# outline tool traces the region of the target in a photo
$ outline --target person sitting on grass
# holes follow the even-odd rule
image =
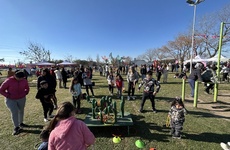
[[[160,88],[160,83],[153,78],[152,77],[152,71],[148,71],[146,77],[143,81],[142,80],[138,87],[138,91],[140,91],[140,88],[144,85],[143,95],[142,96],[142,100],[139,112],[143,113],[143,109],[146,99],[149,98],[152,104],[152,111],[155,113],[157,113],[157,111],[155,107],[155,101],[154,103],[155,95],[159,92]],[[154,85],[156,85],[156,89],[154,92]]]
[[[44,129],[40,134],[40,138],[42,141],[42,142],[38,148],[38,150],[48,150],[48,145],[49,133],[50,135],[49,130]]]
[[[169,133],[171,133],[173,138],[177,138],[180,139],[181,137],[181,132],[183,128],[183,124],[185,120],[185,114],[187,114],[187,111],[184,106],[183,102],[181,98],[175,98],[171,105],[171,108],[168,114],[168,117],[169,115],[171,121],[170,122],[171,132]]]
[[[36,95],[36,99],[39,99],[41,103],[43,108],[44,122],[48,122],[49,121],[47,116],[47,112],[49,114],[49,118],[53,118],[52,111],[53,113],[54,107],[52,100],[54,96],[53,97],[53,93],[55,93],[52,89],[47,86],[49,86],[47,82],[47,81],[44,80],[40,82],[40,87]]]
[[[86,150],[90,145],[94,144],[95,140],[95,136],[93,134],[89,129],[84,122],[79,120],[75,118],[75,110],[76,108],[69,102],[63,102],[58,109],[56,114],[52,121],[50,123],[48,127],[49,131],[50,131],[50,135],[48,143],[48,149],[51,150]]]

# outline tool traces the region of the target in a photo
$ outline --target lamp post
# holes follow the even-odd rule
[[[192,41],[191,48],[192,46],[190,57],[190,75],[192,71],[193,54],[194,48],[194,36],[195,28],[196,14],[196,5],[197,5],[205,0],[198,0],[194,1],[192,0],[188,0],[186,1],[189,5],[194,7],[193,21],[192,30]]]

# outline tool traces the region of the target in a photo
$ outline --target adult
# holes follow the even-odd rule
[[[15,72],[13,71],[11,67],[8,69],[7,75],[7,79],[8,78],[12,76],[14,76]]]
[[[94,96],[94,92],[92,86],[92,80],[91,82],[92,76],[92,72],[89,72],[91,71],[87,68],[85,68],[85,70],[83,74],[82,73],[83,82],[86,88],[86,92],[88,96],[89,94],[89,88],[90,88],[93,98]]]
[[[16,135],[20,133],[20,128],[28,126],[23,123],[24,113],[24,109],[26,101],[26,96],[29,92],[29,86],[27,80],[23,77],[25,77],[24,73],[21,71],[17,71],[14,76],[12,76],[6,79],[2,84],[0,88],[0,94],[2,94],[5,98],[5,102],[7,107],[11,113],[11,118],[14,126],[14,130],[12,134],[12,135]]]
[[[81,84],[82,87],[84,85],[82,76],[83,72],[79,69],[81,68],[76,68],[76,71],[74,73],[74,78],[77,78],[79,83]]]
[[[61,71],[61,73],[63,84],[63,86],[66,90],[67,86],[66,88],[67,78],[67,73],[64,68],[64,66]]]
[[[204,83],[205,88],[205,92],[206,94],[210,94],[210,89],[212,90],[214,88],[214,84],[211,80],[211,78],[215,77],[216,75],[215,71],[212,69],[210,65],[209,64],[206,68],[206,70],[201,73],[202,80]]]
[[[157,81],[160,82],[161,77],[163,69],[161,65],[159,64],[156,69],[156,73]]]
[[[197,80],[198,80],[202,81],[201,74],[201,65],[202,64],[198,63],[195,65],[195,69],[192,64],[192,71],[188,78],[188,81],[191,89],[190,96],[193,97],[194,97],[195,82]]]
[[[85,123],[79,120],[78,120],[74,117],[75,113],[75,107],[69,102],[64,102],[59,108],[54,118],[50,123],[49,127],[47,128],[51,131],[48,143],[48,149],[51,150],[55,150],[59,149],[64,150],[86,150],[88,146],[92,145],[95,141],[95,137],[85,124]]]
[[[62,85],[62,77],[61,73],[59,69],[59,68],[58,66],[54,72],[56,76],[56,80],[58,80],[59,89],[60,88],[62,88],[61,83]]]
[[[223,66],[222,71],[221,69],[220,73],[223,73],[222,81],[227,81],[227,77],[230,71],[230,67],[229,69],[226,62]]]
[[[44,80],[47,81],[49,89],[50,87],[53,92],[54,90],[53,96],[54,94],[54,109],[57,109],[57,100],[55,92],[56,92],[56,86],[57,84],[55,79],[51,74],[50,76],[50,71],[46,68],[41,70],[41,74],[37,79],[37,89],[39,89],[41,85],[40,86],[40,82]]]
[[[146,65],[146,64],[145,64],[141,65],[141,67],[140,72],[142,80],[146,77],[147,70]]]
[[[135,99],[134,95],[136,83],[138,82],[139,76],[136,70],[135,71],[135,67],[130,67],[129,71],[127,75],[128,87],[128,95],[127,100],[128,100],[132,99],[130,98]],[[132,91],[132,95],[131,93]]]

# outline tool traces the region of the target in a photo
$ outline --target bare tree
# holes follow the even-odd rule
[[[204,53],[210,57],[212,57],[217,54],[219,46],[219,42],[220,26],[220,22],[230,23],[230,4],[228,4],[220,10],[212,14],[208,14],[199,19],[198,23],[197,27],[198,26],[196,33],[196,38],[198,38],[202,40],[202,43],[200,48]],[[226,24],[224,28],[223,35],[223,48],[230,43],[230,37],[229,39],[230,33],[230,25],[228,24]],[[223,49],[223,52],[230,52],[224,49]]]
[[[151,62],[157,58],[156,55],[156,50],[158,49],[148,49],[144,54],[144,58],[147,62]]]
[[[73,62],[74,58],[73,55],[67,55],[65,58],[65,60],[69,62]]]
[[[163,49],[169,52],[168,53],[175,57],[176,56],[178,60],[180,60],[182,62],[186,59],[190,58],[191,39],[189,35],[183,34],[179,34],[181,35],[178,35],[174,41],[169,41],[167,47],[167,48]]]
[[[30,42],[27,50],[25,50],[21,52],[18,52],[22,55],[26,57],[25,58],[35,62],[39,62],[44,60],[49,61],[51,60],[51,52],[49,50],[45,50],[45,49],[42,45],[35,43]]]
[[[97,54],[96,59],[96,63],[99,64],[100,62],[100,58],[99,54]]]

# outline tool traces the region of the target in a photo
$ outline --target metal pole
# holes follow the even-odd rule
[[[220,32],[219,43],[218,54],[217,69],[217,78],[219,81],[220,77],[220,62],[221,54],[222,46],[223,34],[224,24],[226,23],[222,22],[221,23]],[[215,83],[214,90],[214,102],[217,102],[218,92],[218,83]]]
[[[192,71],[193,54],[194,46],[194,36],[195,32],[194,34],[195,30],[195,26],[196,16],[196,4],[192,5],[194,6],[194,11],[193,20],[192,35],[192,43],[191,48],[192,46],[191,50],[191,54],[190,59],[191,57],[190,62],[190,75]]]
[[[185,79],[182,79],[182,101],[186,100],[185,99]]]
[[[199,82],[197,81],[195,81],[195,85],[194,94],[194,107],[197,107],[198,94],[198,90]]]

